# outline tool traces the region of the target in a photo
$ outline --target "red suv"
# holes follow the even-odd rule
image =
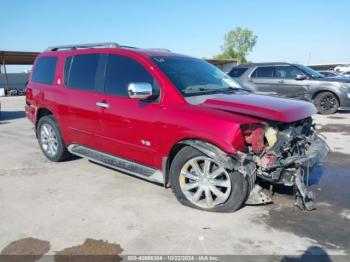
[[[258,182],[264,180],[272,184],[282,184],[296,187],[297,204],[300,208],[312,209],[312,194],[305,187],[305,180],[310,168],[326,156],[329,147],[315,133],[311,117],[316,111],[311,103],[300,101],[252,94],[214,66],[202,60],[159,49],[139,49],[110,43],[51,47],[37,57],[26,91],[26,115],[34,124],[40,147],[45,156],[52,161],[61,161],[73,154],[138,177],[171,187],[178,200],[183,204],[208,211],[228,212],[236,210],[246,203],[256,204],[270,202],[269,198],[262,192]]]

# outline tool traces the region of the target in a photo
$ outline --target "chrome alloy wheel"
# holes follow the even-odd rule
[[[181,170],[179,178],[179,182],[182,192],[189,201],[195,205],[206,209],[210,209],[225,202],[229,198],[231,191],[231,180],[229,175],[226,170],[212,159],[204,156],[200,156],[191,159],[185,163]]]
[[[53,157],[57,154],[58,148],[58,141],[57,136],[54,129],[53,128],[50,124],[44,123],[40,128],[40,142],[43,149],[49,156]]]

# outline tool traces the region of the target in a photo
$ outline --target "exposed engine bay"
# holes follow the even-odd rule
[[[315,127],[311,118],[307,118],[302,120],[291,123],[271,122],[266,122],[263,124],[251,124],[241,127],[247,147],[247,152],[243,153],[244,159],[242,163],[246,168],[245,172],[250,174],[252,180],[258,177],[273,184],[282,184],[286,186],[293,186],[296,198],[296,206],[303,210],[314,210],[313,201],[314,197],[311,191],[307,189],[310,172],[314,165],[322,161],[330,150],[324,140],[315,133]],[[254,182],[254,188],[252,188],[247,203],[256,204],[270,202],[269,198],[261,192],[260,188]],[[254,165],[254,172],[252,167]]]

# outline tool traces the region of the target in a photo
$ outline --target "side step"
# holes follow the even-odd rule
[[[163,175],[161,171],[138,163],[108,154],[77,144],[72,144],[68,146],[68,151],[73,154],[82,157],[86,158],[92,161],[129,174],[157,183],[164,184],[164,179]]]

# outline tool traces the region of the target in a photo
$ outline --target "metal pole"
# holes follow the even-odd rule
[[[11,95],[9,93],[9,84],[6,68],[6,66],[4,54],[3,55],[2,59],[4,71],[5,76],[6,86],[7,96]]]

